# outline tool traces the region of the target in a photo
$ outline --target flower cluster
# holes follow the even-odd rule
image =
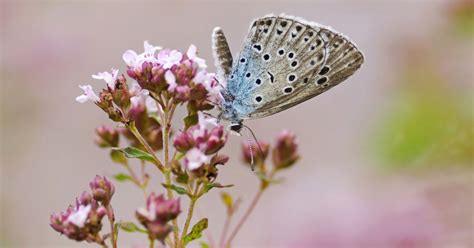
[[[100,72],[92,78],[106,81],[106,87],[97,96],[91,85],[80,85],[84,93],[75,99],[80,102],[92,101],[107,113],[110,119],[119,122],[128,123],[130,119],[128,112],[135,107],[143,108],[139,105],[145,105],[148,112],[155,112],[167,104],[168,100],[176,104],[188,102],[193,111],[213,109],[213,103],[221,101],[220,87],[213,74],[206,71],[207,66],[204,60],[196,56],[197,51],[195,46],[191,45],[185,55],[176,50],[163,50],[159,47],[150,45],[146,40],[144,44],[145,51],[140,55],[131,50],[126,51],[122,57],[127,66],[127,75],[136,81],[129,89],[125,75],[119,75],[118,70],[113,69],[109,72]]]
[[[76,199],[75,205],[70,205],[66,211],[58,213],[53,213],[50,218],[50,225],[53,229],[71,239],[78,241],[83,241],[101,243],[103,242],[102,237],[99,236],[102,226],[101,222],[103,218],[108,212],[107,207],[114,193],[114,186],[106,177],[97,176],[90,184],[92,190],[92,194],[88,192],[83,192],[80,197]]]
[[[218,124],[216,118],[207,117],[200,112],[198,116],[198,124],[197,124],[178,134],[174,140],[174,145],[177,150],[185,155],[184,164],[187,170],[193,171],[198,169],[212,161],[212,155],[216,154],[225,144],[228,136],[224,132],[224,128],[222,125]]]
[[[146,203],[146,207],[138,209],[136,212],[136,217],[144,227],[145,226],[149,233],[149,236],[154,239],[157,239],[163,242],[166,237],[172,230],[172,226],[167,223],[175,218],[181,213],[180,207],[180,203],[179,199],[174,199],[166,200],[164,196],[162,195],[157,196],[153,193],[148,196]]]

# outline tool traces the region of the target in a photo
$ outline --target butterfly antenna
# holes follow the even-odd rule
[[[262,149],[257,139],[255,134],[254,133],[251,128],[243,124],[241,125],[246,128],[247,132],[250,133],[254,140],[255,144],[256,144],[259,151],[262,156],[264,154]],[[252,142],[249,141],[249,146],[251,158],[252,172],[254,169],[254,162],[252,150]]]

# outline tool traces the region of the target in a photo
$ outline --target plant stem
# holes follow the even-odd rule
[[[166,106],[163,108],[164,114],[162,119],[163,141],[163,146],[165,166],[165,170],[164,174],[165,178],[166,185],[172,185],[171,176],[171,162],[169,158],[170,157],[169,146],[169,139],[171,122],[174,111],[177,105],[172,104],[170,107]],[[173,233],[175,245],[178,245],[179,241],[179,234],[177,218],[172,220],[173,226]],[[173,199],[173,193],[171,189],[167,187],[167,195],[170,200]]]
[[[149,237],[149,239],[150,243],[149,248],[154,248],[154,242],[155,240],[151,237]]]
[[[116,233],[115,226],[115,221],[114,212],[112,207],[109,203],[106,207],[107,211],[107,216],[109,220],[111,232],[111,236],[110,234],[112,246],[113,248],[117,248],[117,242],[115,234]]]
[[[221,236],[219,240],[219,247],[224,247],[225,239],[226,236],[229,228],[232,216],[232,213],[229,213],[226,217],[226,218]]]
[[[256,206],[260,199],[262,194],[264,191],[264,189],[260,188],[256,195],[254,197],[249,207],[246,211],[243,216],[240,220],[235,228],[232,232],[229,238],[226,243],[226,247],[230,247],[230,245],[233,240],[241,228]]]
[[[186,234],[189,228],[190,222],[191,222],[194,210],[195,204],[198,198],[194,196],[190,198],[190,204],[188,210],[187,216],[183,230],[181,236],[181,242]]]
[[[136,127],[134,122],[130,122],[130,123],[126,125],[127,127],[134,135],[144,147],[147,151],[154,159],[154,163],[158,169],[162,172],[164,171],[164,168],[162,163],[153,150],[147,142],[141,135],[137,128]]]

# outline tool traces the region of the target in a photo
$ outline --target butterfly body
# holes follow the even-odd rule
[[[213,35],[213,50],[219,79],[226,82],[226,87],[221,90],[223,98],[220,117],[231,122],[230,129],[239,133],[243,120],[265,117],[279,112],[319,95],[343,81],[355,72],[363,62],[363,55],[348,38],[330,28],[295,17],[283,15],[278,16],[268,15],[253,22],[238,58],[233,59],[224,34],[220,28],[215,29]]]

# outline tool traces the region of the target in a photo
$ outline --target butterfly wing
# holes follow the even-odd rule
[[[232,65],[233,61],[229,46],[226,39],[225,35],[220,27],[216,27],[213,31],[212,36],[212,47],[215,64],[219,81],[224,81],[229,75],[232,69]]]
[[[354,73],[361,65],[364,59],[362,54],[348,38],[332,29],[318,24],[305,21],[299,18],[283,15],[278,16],[266,16],[253,22],[241,53],[235,62],[227,88],[230,93],[235,96],[237,102],[242,105],[241,118],[245,119],[265,117],[279,112],[316,96],[339,84]],[[237,77],[241,80],[231,80]]]

